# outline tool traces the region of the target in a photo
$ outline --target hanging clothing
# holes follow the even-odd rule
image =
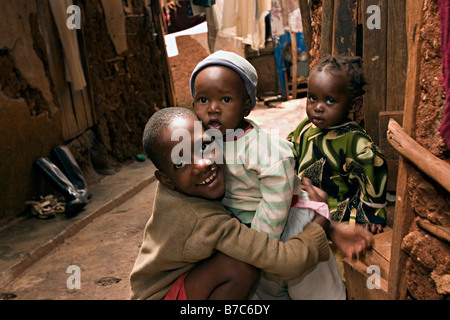
[[[301,14],[298,0],[272,0],[271,22],[272,36],[273,39],[278,39],[285,34],[286,31],[289,31],[297,33],[303,33],[303,28]]]
[[[235,36],[242,39],[243,43],[250,45],[253,50],[258,50],[265,47],[266,33],[265,18],[271,9],[272,5],[272,0],[229,0],[223,8],[222,25],[222,30],[227,33],[234,33]]]

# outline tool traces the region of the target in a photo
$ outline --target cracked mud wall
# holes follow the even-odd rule
[[[3,191],[0,195],[0,226],[25,213],[25,201],[53,191],[51,187],[31,166],[38,157],[48,157],[52,148],[64,144],[68,145],[82,169],[88,181],[94,183],[104,175],[114,173],[122,163],[134,158],[137,153],[142,153],[142,131],[148,118],[158,109],[166,106],[166,88],[161,67],[162,53],[155,40],[155,26],[145,0],[133,0],[125,15],[126,38],[127,50],[118,54],[106,27],[105,11],[100,0],[81,0],[76,2],[81,8],[82,27],[88,72],[96,123],[72,139],[64,140],[62,132],[62,114],[48,63],[51,58],[38,21],[38,5],[49,5],[47,0],[32,1],[0,1],[0,113],[0,186]]]
[[[450,227],[450,198],[448,192],[424,175],[418,171],[413,171],[408,180],[408,188],[411,205],[416,216],[409,233],[403,240],[402,248],[410,257],[406,265],[408,293],[415,299],[425,300],[448,299],[450,292],[450,247],[448,242],[440,240],[417,225],[418,220],[426,220],[437,226]],[[416,141],[437,157],[450,163],[450,153],[438,131],[439,126],[442,122],[446,98],[443,88],[439,81],[442,74],[439,8],[436,0],[428,0],[424,2],[423,25],[420,31],[421,42],[420,79],[421,97],[416,115]]]
[[[448,192],[441,187],[435,182],[418,171],[411,173],[408,182],[409,196],[416,219],[411,226],[410,233],[403,239],[402,248],[410,257],[405,268],[407,275],[407,285],[409,298],[413,299],[424,300],[448,299],[450,292],[450,249],[448,243],[437,238],[418,226],[417,221],[423,219],[437,226],[450,227],[450,200]],[[421,43],[420,79],[421,97],[415,118],[415,140],[434,155],[450,163],[450,152],[439,133],[438,128],[442,122],[445,104],[445,93],[439,80],[442,73],[441,54],[441,39],[438,0],[425,0],[423,11],[423,25],[420,31]],[[313,33],[311,48],[312,66],[320,59],[320,50],[322,22],[322,0],[310,0]],[[362,119],[362,113],[357,115],[357,119]]]
[[[37,179],[31,166],[35,158],[47,154],[50,148],[63,142],[61,138],[60,115],[58,108],[54,105],[50,82],[46,74],[45,65],[37,53],[42,51],[42,42],[34,41],[34,35],[31,29],[36,27],[36,3],[32,1],[22,0],[18,1],[0,1],[1,18],[0,23],[0,96],[0,186],[2,191],[0,195],[0,219],[5,219],[13,217],[24,207],[24,202],[39,186],[32,182]]]

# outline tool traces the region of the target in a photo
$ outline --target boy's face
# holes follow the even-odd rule
[[[351,93],[347,86],[349,81],[343,76],[333,74],[325,70],[313,72],[309,77],[308,90],[308,94],[306,110],[308,117],[315,126],[322,129],[339,125],[345,123],[348,119],[349,112],[353,111],[359,106],[360,100],[359,98],[352,99]]]
[[[199,120],[194,116],[183,118],[178,118],[167,127],[161,135],[161,140],[159,144],[161,151],[159,155],[161,166],[161,170],[156,171],[155,174],[158,180],[170,188],[186,195],[210,199],[217,199],[224,195],[225,189],[225,176],[223,164],[211,163],[210,158],[201,159],[194,164],[194,147],[195,139],[202,139],[203,142],[202,149],[211,143],[204,135],[204,131],[201,132],[201,136],[194,137],[194,122]],[[190,133],[191,161],[174,163],[172,159],[172,150],[181,142],[176,139],[172,140],[172,132],[177,129],[186,130]]]
[[[207,129],[218,129],[225,135],[227,129],[245,129],[245,123],[244,118],[251,112],[251,102],[242,79],[237,73],[227,67],[219,66],[209,66],[199,72],[195,80],[194,89],[195,95],[193,103],[194,108],[197,115]]]

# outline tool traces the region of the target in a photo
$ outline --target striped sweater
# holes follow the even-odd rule
[[[263,232],[267,232],[271,238],[279,239],[286,223],[291,205],[294,189],[299,186],[298,178],[295,173],[295,160],[292,149],[292,143],[280,138],[277,131],[270,131],[263,130],[252,121],[247,119],[250,125],[244,132],[228,134],[224,138],[224,151],[227,170],[226,191],[222,202],[229,212],[235,215],[245,224],[251,224],[251,228]]]

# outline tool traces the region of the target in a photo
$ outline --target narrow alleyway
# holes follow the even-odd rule
[[[121,300],[129,299],[129,283],[128,278],[141,244],[145,224],[150,216],[157,182],[153,181],[141,191],[122,204],[103,214],[91,222],[28,268],[25,272],[0,291],[3,299],[30,300]],[[258,104],[249,117],[266,129],[279,129],[282,137],[286,136],[290,131],[294,129],[304,114],[305,99],[285,102],[271,108]],[[79,286],[75,279],[79,275]]]

